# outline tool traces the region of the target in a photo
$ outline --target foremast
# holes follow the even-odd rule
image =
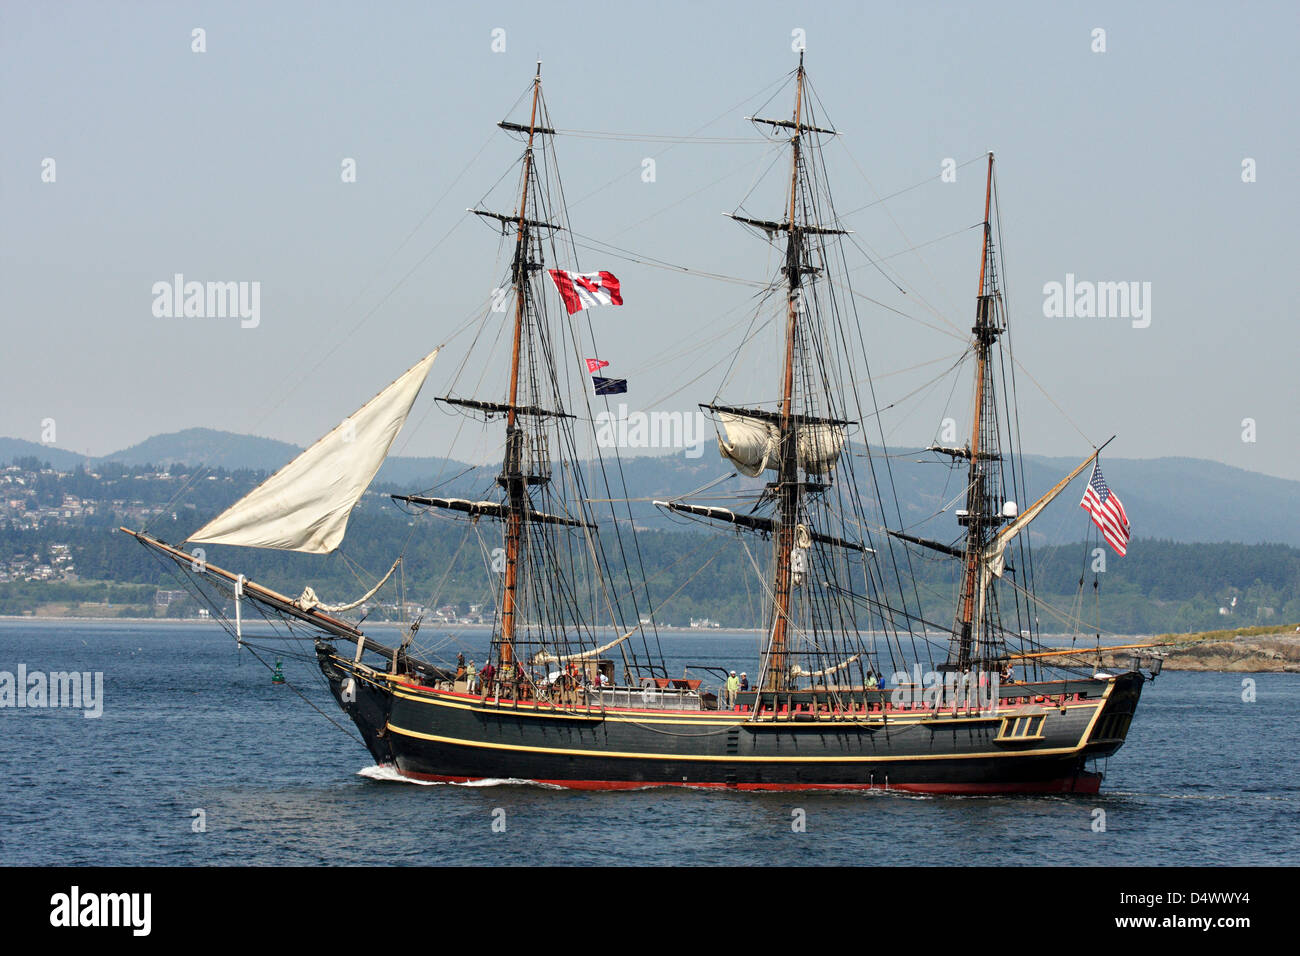
[[[515,244],[510,267],[510,284],[515,300],[508,375],[504,403],[446,396],[441,402],[491,416],[504,415],[506,431],[501,470],[495,481],[504,493],[501,502],[395,494],[394,499],[422,507],[433,507],[502,520],[504,563],[500,600],[499,630],[495,640],[498,661],[502,666],[515,663],[523,601],[521,573],[528,525],[562,526],[591,529],[595,524],[562,513],[554,514],[534,509],[528,486],[545,484],[550,481],[545,439],[538,424],[543,420],[573,418],[561,408],[548,408],[537,402],[533,348],[528,342],[536,306],[530,285],[532,274],[543,268],[541,250],[534,254],[540,233],[560,231],[561,225],[529,215],[530,202],[539,209],[535,147],[539,136],[555,134],[555,130],[538,124],[542,114],[541,65],[539,60],[531,87],[528,125],[506,121],[497,124],[501,129],[526,135],[518,207],[512,215],[474,208],[473,214],[499,222],[503,231],[514,231]],[[524,375],[529,376],[530,395],[522,396]]]
[[[594,355],[595,342],[584,343],[577,321],[553,321],[547,307],[548,262],[576,261],[576,249],[556,241],[568,228],[558,167],[550,137],[554,137],[538,65],[527,96],[526,122],[501,121],[497,126],[518,136],[523,145],[516,207],[509,213],[474,207],[471,212],[498,225],[503,239],[514,236],[507,272],[480,329],[494,332],[476,337],[440,402],[484,422],[505,418],[505,441],[491,491],[474,499],[430,494],[392,496],[415,507],[465,515],[471,524],[485,517],[502,523],[502,547],[491,550],[496,605],[490,657],[514,692],[536,693],[534,667],[545,662],[583,660],[617,645],[629,679],[646,671],[662,674],[662,652],[651,649],[628,566],[625,533],[615,520],[609,534],[623,560],[621,574],[629,579],[626,595],[615,595],[605,569],[613,562],[598,532],[592,501],[620,502],[598,451],[589,468],[580,461],[573,415],[566,410],[566,397],[583,395],[569,363],[583,368],[582,354]],[[507,377],[492,400],[455,394],[461,377],[471,373],[476,390],[492,368]],[[494,314],[507,312],[500,291],[514,294],[513,317],[499,326]],[[594,499],[587,489],[588,473],[605,482],[605,498]],[[597,630],[608,614],[608,626],[623,636],[611,644]],[[643,658],[626,641],[640,633]],[[592,421],[591,397],[588,393],[585,420]],[[552,268],[552,279],[565,273]],[[493,353],[486,359],[479,348]]]

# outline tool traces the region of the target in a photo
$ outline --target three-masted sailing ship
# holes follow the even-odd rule
[[[413,626],[395,647],[368,638],[346,613],[361,604],[326,605],[309,589],[295,599],[140,532],[128,532],[215,592],[221,616],[242,640],[246,605],[312,635],[319,668],[375,760],[409,778],[450,783],[506,778],[579,788],[621,789],[664,785],[769,790],[825,788],[896,789],[942,793],[1096,792],[1102,776],[1089,766],[1122,746],[1147,676],[1139,667],[1103,674],[1082,653],[1045,650],[1038,644],[1026,526],[1099,454],[1099,449],[1026,509],[1014,413],[996,386],[1015,370],[1001,351],[1008,332],[990,212],[995,180],[989,154],[978,286],[969,346],[975,384],[968,444],[930,450],[964,474],[966,488],[956,541],[929,540],[890,526],[888,461],[863,425],[879,418],[865,365],[878,346],[857,316],[844,265],[845,230],[830,199],[820,148],[836,131],[815,114],[801,55],[789,118],[752,120],[790,151],[784,205],[777,219],[736,212],[732,217],[779,247],[782,265],[765,291],[750,342],[760,341],[759,324],[778,340],[702,408],[717,424],[719,452],[727,467],[751,479],[748,509],[689,494],[655,503],[672,517],[703,522],[741,536],[760,579],[767,624],[754,686],[743,690],[666,672],[626,499],[618,497],[621,469],[600,456],[578,461],[578,429],[593,419],[592,396],[577,373],[595,342],[554,305],[547,264],[576,261],[561,200],[539,65],[526,122],[498,124],[524,143],[515,211],[472,210],[513,240],[507,282],[510,308],[486,312],[481,340],[508,343],[508,373],[497,394],[446,394],[439,402],[501,436],[500,469],[483,498],[394,494],[401,507],[444,514],[478,535],[495,523],[491,560],[501,564],[489,670],[475,686],[462,672],[416,652]],[[435,350],[297,459],[186,540],[329,553],[344,536],[348,515],[379,467],[438,355]],[[951,622],[928,622],[907,581],[914,548],[954,561],[960,584]],[[453,383],[484,380],[485,363],[466,358]],[[569,410],[573,395],[586,395],[587,408]]]

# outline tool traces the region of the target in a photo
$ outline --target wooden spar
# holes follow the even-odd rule
[[[789,290],[785,357],[783,378],[782,407],[783,429],[788,428],[792,408],[794,331],[798,310],[796,303],[796,292],[800,278],[796,271],[786,276]],[[803,56],[801,52],[797,78],[794,117],[794,133],[792,139],[792,167],[788,219],[791,244],[795,241],[795,221],[798,185],[798,168],[800,148],[800,127],[803,81]],[[799,251],[796,244],[793,251]]]
[[[993,155],[990,151],[988,158],[986,185],[986,196],[983,244],[978,292],[979,297],[983,295],[986,275],[987,255],[990,227],[991,195],[991,183],[993,167]],[[972,445],[972,451],[978,451],[978,446]]]
[[[239,587],[242,578],[242,592],[253,599],[260,599],[282,611],[319,626],[337,636],[356,641],[365,640],[361,632],[354,626],[342,620],[315,610],[305,610],[296,604],[295,599],[204,561],[203,566],[205,572],[228,582],[233,586]],[[192,565],[195,560],[194,556],[143,533],[121,526],[118,530],[127,534],[144,544],[166,555],[181,565]]]
[[[503,665],[512,662],[515,627],[517,575],[523,511],[519,498],[523,495],[521,443],[517,434],[517,405],[520,353],[526,306],[526,286],[528,279],[526,237],[526,215],[540,87],[540,60],[534,80],[528,143],[524,159],[523,182],[517,231],[515,269],[516,307],[509,392],[509,409],[507,413],[507,436],[504,475],[511,506],[507,519],[505,540],[506,560],[502,612],[502,628],[499,646],[500,661]]]
[[[970,502],[975,506],[968,509],[968,538],[961,599],[958,665],[964,667],[969,664],[970,650],[975,626],[974,613],[976,586],[983,543],[981,539],[983,516],[982,512],[984,492],[979,461],[986,372],[988,356],[987,315],[983,301],[985,293],[986,269],[990,231],[991,191],[993,155],[990,151],[988,159],[985,212],[979,283],[977,298],[976,343],[977,364],[971,444],[970,475]]]
[[[804,80],[803,55],[801,51],[797,74],[792,143],[792,165],[788,219],[787,287],[788,291],[786,337],[783,376],[780,433],[781,462],[779,479],[781,492],[780,525],[776,541],[773,624],[763,690],[774,692],[786,688],[786,653],[791,597],[791,564],[799,497],[797,443],[792,424],[792,408],[795,340],[801,280],[799,251],[801,238],[795,224],[800,150],[802,94]]]
[[[1144,643],[1095,647],[1083,649],[1058,649],[1042,652],[1014,654],[1009,655],[1010,660],[1020,660],[1056,656],[1091,656],[1095,654],[1121,650],[1174,646],[1175,642],[1156,642],[1152,643]]]
[[[1003,571],[1003,555],[1010,540],[1018,534],[1080,474],[1082,470],[1097,459],[1103,449],[1113,441],[1114,435],[1070,472],[1061,479],[1032,505],[1020,513],[1020,515],[994,535],[981,556],[991,576],[1000,577]]]

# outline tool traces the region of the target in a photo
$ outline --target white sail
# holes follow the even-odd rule
[[[768,422],[724,412],[719,414],[726,435],[718,434],[719,454],[734,463],[740,472],[750,477],[755,477],[768,468],[776,470],[779,463],[779,431]]]
[[[845,443],[845,432],[842,426],[829,424],[802,425],[799,430],[799,464],[808,472],[814,474],[824,474],[832,470],[838,459]]]
[[[759,419],[725,412],[719,414],[725,434],[718,437],[720,455],[733,463],[740,472],[750,477],[755,477],[765,470],[779,471],[780,431],[774,423]],[[834,468],[845,442],[845,432],[841,426],[828,424],[803,424],[798,429],[799,465],[811,474],[823,474]]]
[[[189,541],[326,554],[336,549],[344,537],[350,513],[374,477],[406,419],[437,354],[437,348],[343,422],[243,498],[189,537]]]
[[[983,554],[984,566],[988,573],[981,578],[981,602],[983,589],[987,582],[987,574],[1000,578],[1005,568],[1005,551],[1011,540],[1037,517],[1049,503],[1057,497],[1082,470],[1095,460],[1099,452],[1094,452],[1030,507],[1023,512],[1013,521],[1000,530],[986,547]]]

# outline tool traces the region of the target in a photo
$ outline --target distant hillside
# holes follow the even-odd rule
[[[1189,458],[1129,459],[1107,457],[1103,464],[1108,483],[1123,501],[1132,522],[1134,537],[1185,542],[1281,543],[1300,548],[1300,482],[1267,476],[1214,462]],[[198,428],[155,437],[94,461],[113,461],[128,465],[184,463],[270,472],[282,466],[302,449],[271,439]],[[964,473],[922,450],[896,449],[888,461],[901,512],[901,526],[912,532],[948,542],[958,539],[959,529],[952,511],[964,488]],[[701,457],[692,459],[681,455],[625,457],[622,467],[630,499],[632,512],[638,524],[659,529],[677,526],[647,499],[687,494],[729,473],[712,448]],[[436,458],[394,457],[385,462],[377,477],[376,491],[423,490],[437,485],[445,494],[478,495],[492,493],[497,466],[472,467],[456,461]],[[1086,478],[1084,474],[1036,522],[1031,532],[1038,543],[1076,542],[1088,532],[1088,518],[1077,506]],[[1025,461],[1029,503],[1077,464],[1076,460],[1030,456]],[[85,460],[72,452],[14,439],[0,439],[0,463],[28,454],[67,470]],[[710,489],[719,498],[761,489],[761,480],[734,477]],[[622,497],[622,491],[604,488],[600,473],[591,468],[586,479],[591,497]],[[859,453],[853,465],[870,501],[874,499],[867,463]],[[877,456],[875,462],[881,486],[887,488],[886,460]],[[888,525],[899,527],[892,500],[886,494]],[[610,464],[610,481],[617,482],[617,470]]]
[[[207,470],[201,479],[182,465],[170,465],[168,477],[156,474],[158,466],[100,462],[93,473],[33,474],[30,468],[0,475],[7,492],[0,498],[0,613],[23,614],[45,605],[108,602],[110,583],[115,604],[149,604],[150,592],[119,592],[118,587],[167,587],[166,569],[125,535],[109,533],[120,524],[145,528],[175,544],[262,480],[265,470]],[[1071,488],[1061,507],[1063,527],[1076,520],[1076,536],[1035,548],[1032,564],[1016,559],[1017,573],[1032,574],[1045,604],[1044,626],[1061,626],[1061,613],[1079,613],[1081,595],[1085,621],[1094,621],[1093,585],[1100,589],[1103,629],[1124,633],[1202,630],[1220,624],[1300,622],[1300,549],[1282,544],[1180,542],[1135,536],[1125,557],[1113,556],[1094,573],[1083,535],[1091,530]],[[385,492],[405,486],[378,484],[353,513],[342,555],[327,557],[213,545],[206,548],[210,560],[293,594],[308,582],[322,595],[356,595],[360,585],[386,569],[400,549],[405,556],[404,586],[425,601],[491,604],[495,587],[480,547],[462,548],[469,536],[502,534],[500,528],[472,528],[443,516],[416,516],[394,506]],[[733,530],[717,532],[693,523],[646,529],[637,537],[635,576],[646,575],[653,600],[667,603],[659,620],[678,625],[703,615],[736,626],[758,626],[763,609],[752,563],[770,563],[772,548],[761,544],[751,553]],[[625,462],[633,499],[702,487],[718,475],[718,461],[662,458]],[[943,622],[952,617],[958,562],[920,554],[906,566],[918,589],[908,593],[924,619]],[[1183,509],[1198,508],[1193,496],[1180,494],[1187,464],[1146,463],[1170,468],[1167,504],[1131,495],[1128,509],[1143,511],[1142,521],[1177,520]],[[494,492],[496,465],[467,470],[449,461],[439,493],[483,497]],[[907,467],[905,455],[892,461],[899,485],[924,508],[923,483],[934,479],[930,466]],[[607,494],[602,483],[588,473],[587,493],[596,500]],[[619,579],[620,553],[608,554],[611,579]],[[1204,480],[1210,485],[1236,477],[1230,469]],[[631,503],[635,514],[651,514],[651,504],[645,500]],[[738,480],[717,486],[719,498],[731,493]],[[1187,520],[1185,534],[1194,536],[1199,525]],[[428,474],[427,464],[414,462],[415,474]],[[1251,510],[1239,501],[1230,508],[1246,515]],[[431,487],[430,478],[413,481],[414,488]],[[1205,462],[1189,464],[1203,473]]]
[[[469,474],[460,480],[460,484],[474,483],[476,475],[480,476],[495,475],[500,466],[474,468],[464,463],[448,459],[404,457],[394,456],[385,460],[376,478],[376,487],[391,486],[391,490],[412,492],[426,489],[437,483],[446,481],[469,470]]]
[[[1282,543],[1300,547],[1300,482],[1263,475],[1211,461],[1188,458],[1131,459],[1103,457],[1102,467],[1109,487],[1122,499],[1136,537],[1186,542]],[[963,471],[951,471],[946,464],[933,462],[934,454],[899,452],[892,464],[905,524],[920,521],[953,499],[964,488]],[[1032,526],[1035,540],[1057,543],[1078,540],[1088,526],[1088,517],[1078,506],[1089,472],[1085,471]],[[1023,509],[1078,464],[1078,459],[1052,458],[1026,455],[1025,469],[1030,501],[1018,502]],[[946,514],[921,524],[917,533],[947,540],[958,537],[956,519]]]
[[[42,462],[48,462],[52,467],[62,470],[70,470],[89,460],[86,456],[60,448],[19,439],[0,437],[0,464],[7,464],[16,458],[34,457]]]
[[[292,444],[262,437],[244,435],[204,428],[192,428],[177,432],[153,436],[140,443],[99,458],[97,462],[110,461],[130,466],[150,464],[170,466],[178,463],[223,468],[228,470],[247,469],[270,471],[277,469],[293,458],[301,449]]]
[[[1263,475],[1209,461],[1189,458],[1133,459],[1105,458],[1103,466],[1107,482],[1124,503],[1136,537],[1183,542],[1283,543],[1300,548],[1300,483]],[[893,452],[887,474],[882,458],[876,462],[881,488],[887,488],[891,472],[904,525],[917,534],[950,542],[961,536],[953,510],[965,484],[964,471],[951,468],[924,450]],[[729,473],[725,464],[712,452],[691,460],[682,455],[629,457],[622,462],[628,497],[635,500],[630,507],[639,525],[657,528],[680,527],[680,521],[665,516],[649,499],[679,496],[696,490]],[[475,467],[438,459],[392,459],[381,469],[378,481],[411,490],[428,487],[440,472],[443,493],[476,496],[491,495],[498,466]],[[1090,532],[1089,517],[1078,506],[1088,476],[1085,471],[1033,525],[1032,536],[1038,544],[1075,542]],[[1023,509],[1079,463],[1068,459],[1027,456],[1025,467],[1029,501],[1018,502]],[[765,480],[738,476],[724,481],[707,492],[720,496],[757,492]],[[593,497],[621,497],[621,490],[603,490],[599,473],[587,474],[588,490]],[[874,499],[868,467],[860,459],[854,466],[869,501]],[[886,509],[890,528],[900,525],[891,500]],[[610,482],[617,482],[617,471],[610,467]],[[736,508],[735,500],[718,502]]]
[[[1300,482],[1266,476],[1214,462],[1188,458],[1134,459],[1104,458],[1103,467],[1107,482],[1124,503],[1135,537],[1182,542],[1282,543],[1300,548]],[[883,458],[875,462],[882,489],[887,489],[891,473],[903,526],[913,533],[945,541],[956,541],[961,531],[953,514],[965,487],[965,474],[923,450],[894,450],[886,468]],[[710,450],[701,458],[689,459],[682,455],[626,458],[622,463],[629,498],[638,499],[631,507],[638,524],[662,529],[680,524],[660,513],[647,499],[686,495],[729,473],[724,463]],[[1089,473],[1085,471],[1032,526],[1033,539],[1040,544],[1075,542],[1090,532],[1089,517],[1078,506]],[[1028,501],[1017,502],[1023,509],[1079,463],[1075,460],[1027,455],[1025,466]],[[448,494],[488,493],[497,468],[477,468],[444,488]],[[717,503],[737,507],[727,496],[758,491],[764,481],[735,476],[709,490],[720,499]],[[853,463],[867,501],[875,500],[868,465],[861,457]],[[405,460],[413,474],[431,475],[442,462],[429,461],[422,469],[414,458]],[[606,497],[598,475],[588,475],[588,487],[592,497]],[[887,493],[887,525],[897,528],[901,522]],[[467,467],[448,463],[444,481]],[[381,471],[381,481],[391,472]]]
[[[129,466],[151,464],[168,466],[183,464],[233,471],[243,469],[272,472],[286,464],[304,449],[300,446],[268,438],[240,434],[205,428],[191,428],[179,432],[156,435],[140,443],[95,459],[95,463],[111,461]],[[442,459],[392,457],[385,461],[376,480],[412,489],[433,483],[444,463]],[[451,461],[443,476],[460,473],[467,466]],[[80,456],[75,456],[69,467],[85,460]],[[44,446],[31,445],[37,449],[46,450]]]

